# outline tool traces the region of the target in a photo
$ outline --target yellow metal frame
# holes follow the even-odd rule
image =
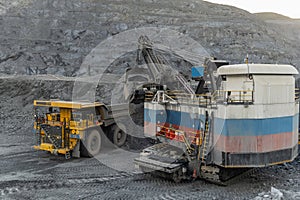
[[[53,144],[49,143],[42,143],[42,144],[38,146],[36,144],[33,148],[37,150],[47,151],[53,154],[65,154],[71,150],[72,149],[64,148],[55,149]]]
[[[34,106],[52,107],[64,108],[77,109],[92,108],[100,106],[104,106],[104,104],[97,102],[92,103],[88,102],[76,102],[66,101],[54,100],[50,101],[38,100],[34,100]]]

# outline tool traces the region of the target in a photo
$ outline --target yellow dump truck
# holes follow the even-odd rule
[[[114,111],[119,109],[118,116],[112,115],[112,107],[98,102],[91,103],[89,102],[78,102],[54,100],[47,101],[39,100],[34,100],[34,118],[35,116],[34,128],[37,138],[37,145],[33,147],[37,150],[41,150],[50,152],[53,154],[64,154],[67,159],[71,157],[79,157],[81,156],[92,157],[99,153],[101,148],[101,144],[105,137],[109,138],[115,145],[120,147],[125,143],[127,136],[116,124],[114,118],[119,117],[126,113],[126,108],[122,105],[116,105]]]

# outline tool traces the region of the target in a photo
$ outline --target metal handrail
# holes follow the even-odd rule
[[[164,90],[163,94],[158,95],[159,91],[153,97],[152,102],[164,101],[166,102],[171,100],[172,103],[176,102],[186,104],[204,106],[209,106],[214,105],[218,103],[235,104],[250,104],[254,102],[254,91],[252,90],[217,90],[212,94],[191,94],[180,92],[182,93],[176,93],[165,91]],[[150,96],[145,99],[150,100]],[[161,98],[164,96],[166,98]],[[299,98],[299,94],[297,97]]]
[[[213,98],[217,101],[225,102],[229,104],[232,103],[253,103],[254,101],[254,91],[252,90],[218,90]]]

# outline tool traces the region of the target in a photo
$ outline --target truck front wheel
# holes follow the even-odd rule
[[[83,145],[81,145],[81,155],[85,156],[86,157],[93,157],[98,154],[101,148],[101,135],[99,131],[95,129],[94,129],[87,131],[87,132],[85,136],[85,140],[83,141],[82,142]]]

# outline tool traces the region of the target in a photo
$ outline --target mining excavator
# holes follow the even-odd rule
[[[139,157],[134,160],[135,164],[143,171],[170,178],[177,182],[187,179],[200,178],[219,184],[224,185],[239,176],[254,169],[293,161],[298,154],[298,147],[299,95],[295,88],[295,82],[294,75],[299,73],[292,65],[263,64],[251,64],[247,62],[243,64],[231,65],[226,61],[211,58],[206,60],[202,66],[192,68],[192,77],[198,84],[194,90],[181,76],[176,76],[178,82],[184,86],[185,91],[177,91],[170,89],[156,90],[149,95],[146,91],[144,102],[144,135],[156,139],[157,144],[143,150]],[[152,68],[160,69],[162,61],[154,58],[154,54],[142,54],[147,57],[152,57],[152,61],[145,59],[148,66]],[[147,44],[145,52],[151,52],[151,46]]]

